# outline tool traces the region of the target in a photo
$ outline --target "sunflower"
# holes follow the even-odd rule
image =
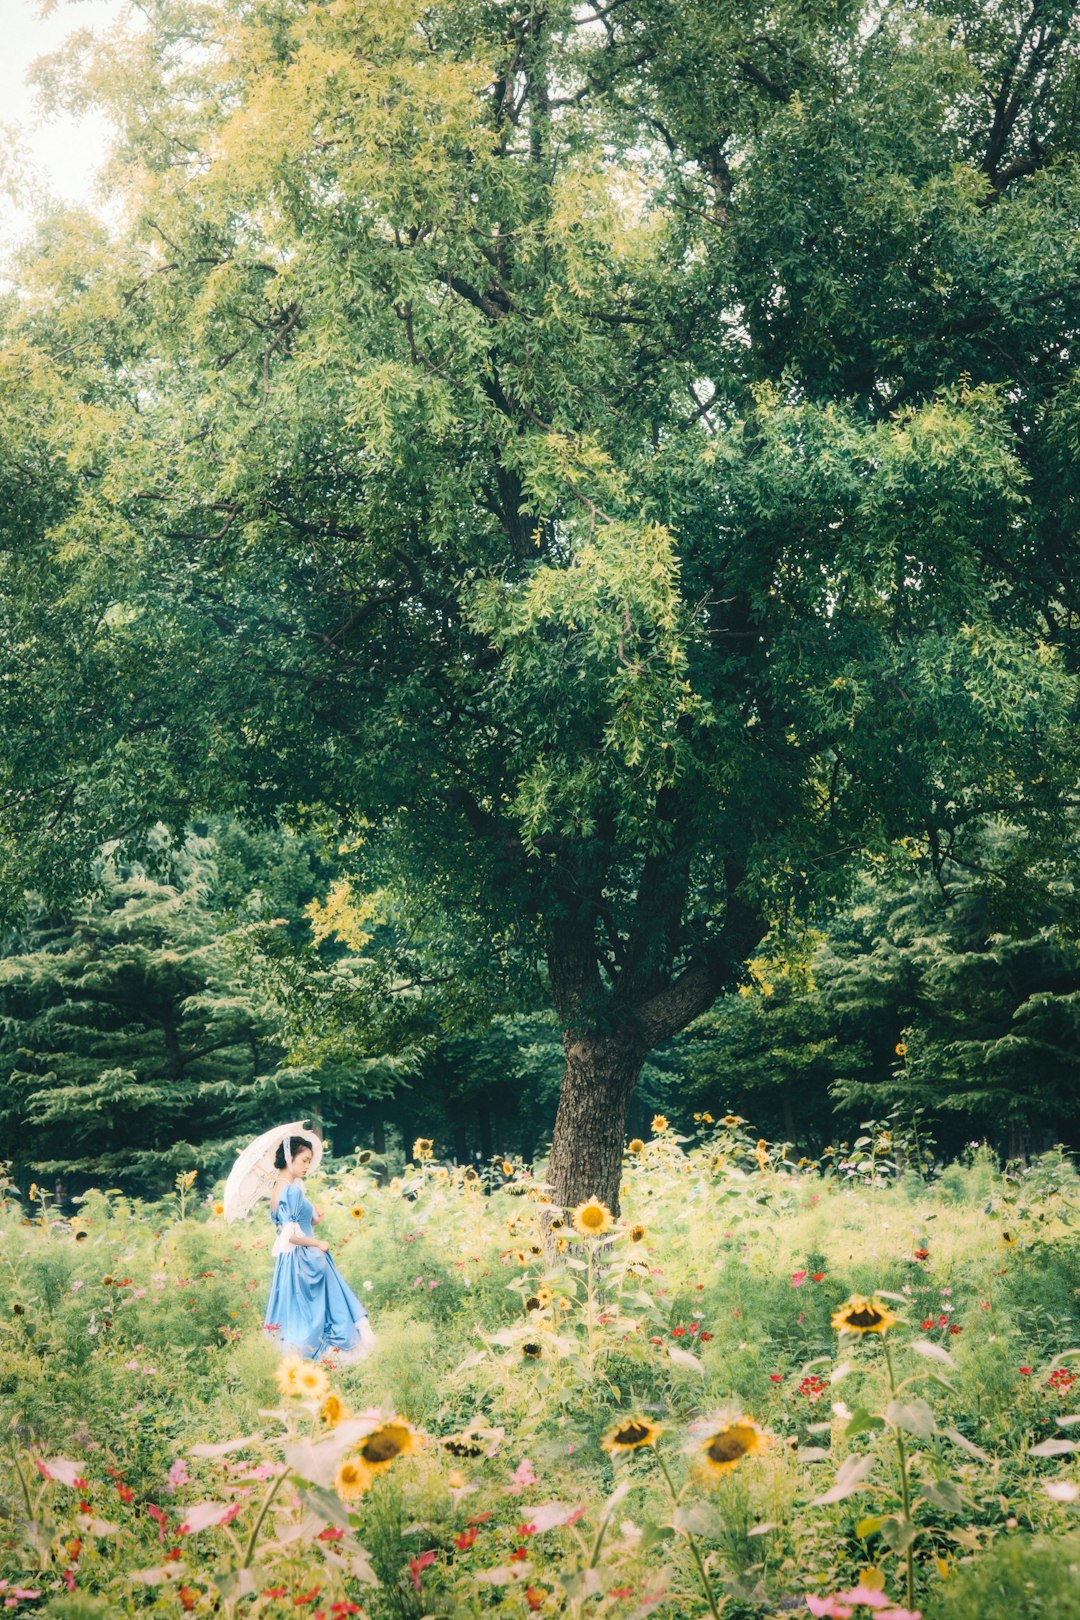
[[[320,1409],[320,1414],[327,1426],[334,1427],[349,1415],[347,1408],[336,1393],[330,1392],[326,1397]]]
[[[539,1308],[546,1308],[552,1304],[554,1297],[552,1290],[545,1285],[541,1285],[536,1291],[536,1297]]]
[[[629,1229],[628,1236],[630,1241],[634,1243],[638,1243],[642,1241],[646,1234],[646,1229],[644,1225],[639,1223],[634,1225]]]
[[[340,1463],[334,1478],[334,1486],[340,1499],[347,1502],[360,1497],[370,1487],[371,1479],[366,1469],[357,1463],[356,1458],[346,1458]]]
[[[549,1225],[550,1230],[554,1231],[558,1231],[563,1229],[565,1225],[565,1221],[561,1217],[555,1216],[550,1220]]]
[[[734,1469],[744,1458],[763,1454],[768,1449],[769,1437],[752,1418],[740,1416],[734,1419],[718,1418],[702,1426],[703,1433],[697,1451],[698,1470],[710,1479],[715,1480]]]
[[[474,1168],[470,1166],[465,1169],[462,1180],[466,1185],[472,1185],[478,1182],[479,1178],[478,1174]]]
[[[901,1057],[906,1055],[907,1047],[905,1043],[900,1042],[895,1045],[895,1054]]]
[[[484,1447],[471,1435],[466,1431],[459,1434],[444,1437],[441,1442],[443,1448],[450,1456],[474,1458],[484,1455]]]
[[[358,1164],[363,1165],[370,1163],[373,1157],[373,1152],[370,1150],[364,1150],[357,1155],[357,1160]]]
[[[292,1395],[298,1393],[296,1378],[305,1365],[304,1359],[296,1355],[288,1355],[281,1360],[276,1371],[276,1379],[279,1390],[283,1395]]]
[[[1016,1245],[1017,1241],[1016,1235],[1008,1231],[1003,1231],[1001,1235],[1001,1242],[1003,1246],[1011,1248]]]
[[[522,1344],[522,1357],[528,1359],[538,1359],[542,1354],[542,1345],[535,1341],[527,1341]]]
[[[694,1122],[701,1124],[712,1124],[714,1121],[711,1113],[706,1111],[693,1114]]]
[[[594,1196],[576,1207],[572,1215],[572,1223],[579,1235],[586,1237],[599,1237],[608,1231],[613,1223],[613,1216],[609,1207]]]
[[[421,1439],[410,1423],[401,1417],[395,1416],[371,1432],[364,1440],[359,1449],[357,1460],[373,1475],[387,1468],[400,1457],[412,1455],[419,1450]]]
[[[74,1238],[76,1242],[79,1242],[87,1240],[89,1235],[85,1229],[79,1229],[74,1232]]]
[[[832,1326],[836,1331],[862,1334],[874,1332],[883,1334],[898,1318],[879,1300],[854,1294],[832,1317]]]
[[[365,1211],[362,1205],[354,1205],[350,1211],[351,1217],[355,1220],[360,1220],[364,1218]]]
[[[602,1448],[614,1456],[630,1453],[644,1447],[654,1445],[662,1432],[661,1426],[641,1417],[619,1420],[600,1442]]]
[[[416,1163],[425,1163],[433,1157],[434,1139],[417,1138],[413,1145],[412,1156]]]
[[[323,1400],[329,1393],[329,1378],[324,1368],[308,1361],[303,1361],[300,1367],[293,1373],[291,1393],[310,1399]]]
[[[513,1177],[515,1173],[513,1165],[507,1159],[501,1159],[497,1161],[499,1168],[506,1177]]]
[[[212,1206],[212,1212],[215,1217],[222,1217],[224,1214],[224,1203],[220,1201],[215,1201]]]
[[[645,1148],[645,1144],[643,1140],[639,1138],[634,1138],[629,1141],[626,1151],[630,1154],[638,1155],[644,1152]]]
[[[654,1134],[659,1134],[668,1130],[668,1121],[664,1115],[658,1113],[654,1117],[651,1123],[651,1129]]]

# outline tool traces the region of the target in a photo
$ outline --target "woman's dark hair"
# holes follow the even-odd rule
[[[283,1141],[277,1148],[274,1163],[276,1169],[283,1170],[287,1168],[289,1161],[286,1155],[286,1145]],[[291,1139],[294,1150],[294,1155],[299,1153],[304,1148],[313,1153],[310,1141],[305,1136],[296,1136]]]

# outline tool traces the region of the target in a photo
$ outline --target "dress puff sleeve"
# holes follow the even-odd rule
[[[271,1252],[276,1256],[288,1254],[295,1245],[297,1238],[303,1236],[298,1220],[302,1199],[301,1191],[295,1182],[291,1182],[285,1189],[280,1198],[276,1207],[271,1209],[271,1217],[278,1230],[276,1238]]]

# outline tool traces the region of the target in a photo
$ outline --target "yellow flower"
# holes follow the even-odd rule
[[[752,1418],[740,1416],[734,1419],[718,1418],[700,1426],[702,1437],[696,1451],[698,1470],[708,1478],[715,1480],[734,1469],[744,1458],[763,1454],[768,1449],[769,1437]]]
[[[478,1174],[474,1168],[470,1166],[465,1169],[463,1176],[464,1183],[471,1185],[476,1183],[479,1179]]]
[[[417,1138],[413,1145],[412,1156],[415,1162],[422,1163],[429,1161],[433,1157],[434,1139]]]
[[[298,1393],[296,1382],[296,1377],[305,1365],[304,1359],[294,1354],[283,1357],[279,1363],[275,1375],[279,1390],[284,1395],[292,1395]]]
[[[639,1138],[635,1138],[630,1140],[627,1146],[627,1152],[636,1155],[641,1154],[645,1149],[645,1142]]]
[[[639,1223],[634,1225],[629,1229],[628,1236],[631,1242],[638,1243],[642,1241],[646,1234],[646,1230],[645,1226]]]
[[[371,1477],[367,1470],[358,1464],[355,1458],[345,1458],[339,1466],[334,1477],[334,1486],[339,1497],[346,1502],[356,1499],[369,1489],[371,1482]]]
[[[420,1448],[421,1438],[407,1420],[396,1416],[370,1433],[361,1444],[357,1456],[359,1462],[373,1476],[387,1468],[400,1457],[412,1455]]]
[[[707,1124],[711,1124],[714,1122],[711,1113],[706,1111],[693,1114],[693,1118],[696,1123]]]
[[[907,1047],[905,1043],[901,1042],[896,1044],[895,1051],[896,1055],[901,1056],[906,1055]]]
[[[294,1373],[292,1393],[309,1399],[320,1400],[327,1396],[329,1389],[329,1380],[326,1370],[315,1363],[305,1360]]]
[[[514,1167],[509,1161],[505,1159],[498,1160],[498,1165],[504,1176],[511,1177],[515,1174]]]
[[[621,1420],[612,1427],[600,1442],[602,1448],[614,1456],[630,1453],[644,1447],[654,1445],[662,1432],[662,1427],[640,1416]]]
[[[320,1409],[320,1414],[327,1425],[334,1427],[349,1415],[347,1408],[336,1393],[330,1392],[327,1396]]]
[[[554,1295],[551,1289],[545,1285],[541,1285],[536,1291],[536,1297],[539,1308],[547,1308],[553,1301]]]
[[[832,1327],[838,1331],[862,1334],[874,1332],[883,1333],[898,1319],[881,1301],[855,1294],[832,1316]]]
[[[373,1155],[372,1150],[364,1150],[358,1154],[357,1159],[358,1164],[365,1165],[371,1162]]]
[[[212,1206],[212,1212],[215,1217],[222,1217],[224,1214],[224,1204],[220,1201],[215,1201]]]
[[[659,1134],[668,1130],[668,1121],[664,1115],[658,1113],[654,1117],[651,1123],[651,1129],[654,1134]]]
[[[1004,1247],[1012,1247],[1016,1245],[1017,1241],[1016,1235],[1008,1231],[1003,1231],[1001,1235],[1001,1242]]]
[[[351,1216],[354,1220],[360,1220],[364,1218],[364,1206],[356,1205],[352,1207],[350,1212]]]
[[[38,1187],[36,1183],[31,1183],[28,1192],[28,1198],[32,1201],[37,1198],[38,1191]]]
[[[562,1217],[555,1216],[550,1220],[549,1225],[551,1230],[556,1231],[562,1230],[566,1224]]]
[[[538,1343],[534,1341],[527,1341],[522,1344],[522,1355],[524,1358],[533,1359],[539,1358],[542,1354],[542,1346]]]
[[[613,1224],[613,1217],[610,1209],[595,1196],[581,1204],[573,1211],[572,1222],[575,1229],[582,1237],[597,1237],[607,1232]]]

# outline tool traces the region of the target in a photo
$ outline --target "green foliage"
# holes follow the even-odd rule
[[[1011,1614],[1027,1620],[1074,1620],[1080,1615],[1080,1536],[1075,1534],[1051,1539],[1026,1535],[1004,1537],[974,1568],[960,1570],[928,1612],[928,1620],[981,1620],[985,1617],[1005,1617]]]
[[[563,1195],[613,1187],[624,1109],[644,1059],[736,984],[768,931],[787,939],[843,894],[856,862],[902,849],[945,882],[979,857],[989,820],[1024,829],[1024,865],[1052,881],[1068,864],[1076,771],[1077,277],[1076,17],[1067,5],[888,0],[874,14],[848,4],[623,3],[598,9],[397,0],[183,0],[96,49],[83,35],[41,74],[47,94],[113,116],[119,233],[71,210],[44,219],[5,308],[0,378],[0,887],[13,916],[32,887],[49,909],[88,889],[103,841],[132,859],[150,826],[239,813],[325,840],[362,916],[380,915],[368,947],[332,963],[262,915],[249,935],[295,1060],[344,1073],[354,1057],[406,1063],[477,1018],[554,1006],[562,1029],[585,1035],[593,1125],[556,1128],[554,1165]],[[1047,1091],[1062,1093],[1075,1015],[1063,995],[1005,1005],[981,1034],[911,1054],[915,1092],[944,1081],[947,1108],[1018,1113],[1016,1078],[1047,1052]],[[849,1071],[864,1033],[832,1048],[818,1018],[791,1014],[806,1060],[780,1064],[781,1093]],[[759,1093],[772,1025],[746,1010],[718,1023]],[[141,1070],[121,1061],[99,1095],[132,1114]],[[983,968],[927,960],[926,980],[963,995]],[[273,879],[295,907],[307,883],[294,868]],[[1004,976],[1031,963],[1010,946],[998,952]],[[892,1085],[871,1048],[872,1086]]]

